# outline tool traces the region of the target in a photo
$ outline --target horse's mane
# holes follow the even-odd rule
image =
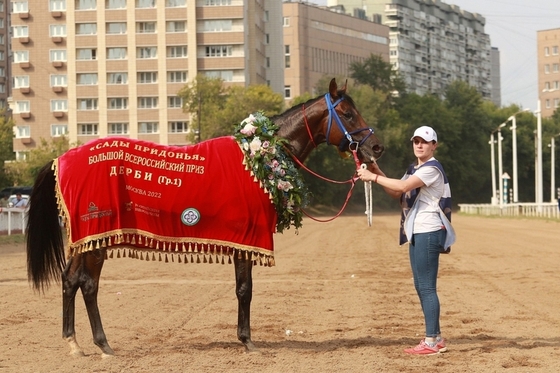
[[[319,96],[311,99],[303,103],[301,103],[290,108],[284,112],[280,114],[274,116],[270,118],[274,123],[278,119],[282,119],[290,116],[297,112],[301,111],[303,106],[310,106],[308,105],[324,98],[324,94]],[[338,97],[343,97],[345,101],[349,102],[353,106],[355,106],[354,100],[348,95],[344,91],[338,90],[337,93]]]

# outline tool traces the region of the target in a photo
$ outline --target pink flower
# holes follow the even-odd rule
[[[288,191],[291,189],[293,189],[293,186],[290,182],[286,181],[280,180],[279,179],[277,188],[284,191]]]
[[[254,135],[255,131],[256,131],[257,127],[249,123],[247,123],[244,127],[244,128],[240,130],[241,133],[245,135],[250,136]]]

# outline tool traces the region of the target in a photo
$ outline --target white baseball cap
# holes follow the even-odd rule
[[[428,126],[421,126],[415,130],[414,134],[411,139],[411,141],[416,137],[420,137],[426,141],[429,142],[433,141],[437,142],[437,136],[436,132],[430,127]]]

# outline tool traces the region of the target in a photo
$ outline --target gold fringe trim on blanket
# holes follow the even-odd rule
[[[149,261],[159,261],[183,263],[192,263],[227,264],[231,264],[235,257],[244,260],[251,260],[253,264],[268,267],[276,266],[273,254],[254,251],[213,244],[176,242],[172,243],[162,242],[145,239],[146,248],[131,246],[127,246],[127,243],[131,244],[135,237],[130,238],[128,234],[124,235],[118,234],[113,237],[106,237],[69,248],[68,257],[73,256],[101,249],[105,249],[106,259],[119,258],[124,257]]]

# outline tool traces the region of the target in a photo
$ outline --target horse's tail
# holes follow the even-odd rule
[[[45,290],[54,278],[57,282],[65,265],[64,248],[64,243],[59,220],[58,206],[55,189],[55,176],[51,161],[41,169],[37,177],[30,196],[26,230],[27,238],[27,263],[28,279],[36,290]]]

